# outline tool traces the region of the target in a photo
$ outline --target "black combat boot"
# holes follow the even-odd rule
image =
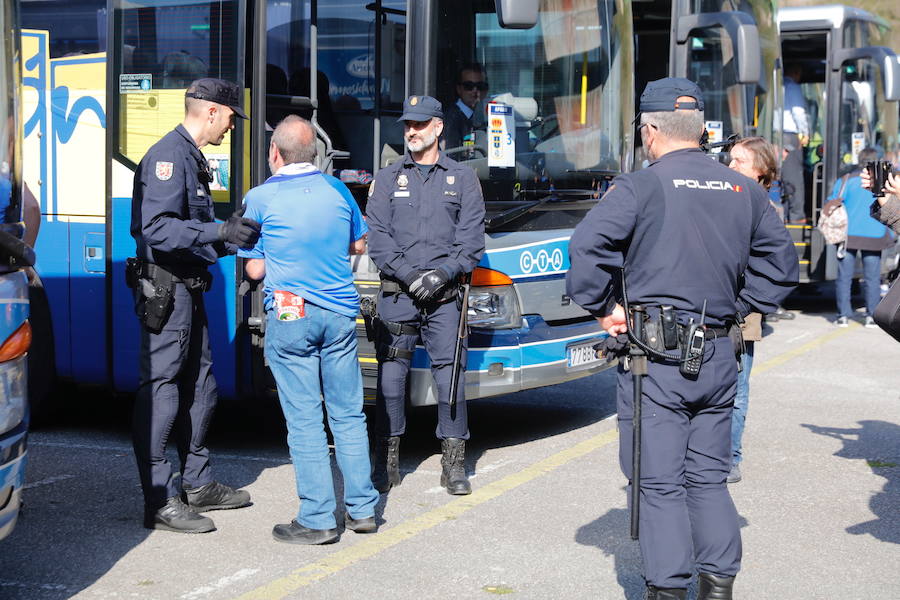
[[[185,488],[185,493],[191,510],[198,512],[241,508],[251,505],[249,492],[242,490],[237,490],[214,481],[197,488]]]
[[[449,494],[456,495],[464,495],[471,494],[471,486],[465,470],[465,440],[456,438],[442,439],[442,466],[441,485],[446,488]]]
[[[707,573],[700,573],[698,579],[698,600],[732,600],[733,597],[732,592],[735,577],[722,577]]]
[[[645,599],[648,600],[685,600],[687,597],[687,589],[681,588],[658,588],[648,584]]]
[[[374,488],[381,493],[385,493],[395,486],[399,486],[401,482],[399,467],[399,450],[400,436],[378,437],[375,442],[373,481]]]
[[[156,529],[182,533],[204,533],[214,531],[216,528],[212,520],[191,510],[177,496],[168,499],[164,506],[157,509],[150,507],[145,507],[144,526],[149,529]]]

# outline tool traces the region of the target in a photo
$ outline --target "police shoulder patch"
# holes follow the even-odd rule
[[[167,181],[172,177],[173,171],[173,162],[169,162],[157,161],[155,167],[155,174],[158,179],[162,181]]]

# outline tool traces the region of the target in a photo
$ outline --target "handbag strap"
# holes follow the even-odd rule
[[[850,173],[844,175],[841,179],[842,179],[842,183],[837,197],[834,199],[840,201],[841,205],[843,203],[844,191],[848,182]]]

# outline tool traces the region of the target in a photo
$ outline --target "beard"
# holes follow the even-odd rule
[[[424,135],[416,133],[415,138],[407,138],[407,145],[412,152],[420,152],[431,147],[436,143],[437,137],[433,132]]]

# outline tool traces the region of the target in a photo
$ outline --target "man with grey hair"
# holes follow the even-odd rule
[[[772,312],[798,281],[798,262],[794,245],[759,184],[704,155],[698,145],[704,122],[702,95],[697,85],[683,78],[667,78],[649,83],[641,97],[641,137],[652,163],[646,169],[616,178],[607,193],[578,225],[570,241],[571,267],[567,274],[567,295],[597,318],[609,335],[645,358],[630,362],[631,373],[619,366],[617,391],[621,468],[640,498],[631,509],[640,515],[631,534],[639,537],[649,600],[683,600],[695,566],[699,572],[698,599],[730,600],[742,553],[737,512],[725,484],[731,465],[731,424],[740,342],[729,337],[749,312]],[[634,428],[636,407],[643,407],[642,438]]]
[[[260,240],[252,250],[240,252],[249,278],[264,279],[266,317],[265,356],[275,379],[288,430],[287,438],[295,470],[297,491],[300,501],[298,516],[290,523],[276,525],[273,530],[275,540],[296,544],[325,544],[337,541],[340,535],[334,514],[336,503],[328,445],[323,423],[323,399],[335,444],[335,455],[344,481],[345,527],[358,533],[376,532],[375,507],[379,497],[372,484],[361,375],[358,364],[355,319],[359,309],[359,297],[354,285],[349,255],[364,252],[367,227],[356,202],[344,184],[315,168],[316,138],[312,125],[306,120],[294,115],[286,117],[274,130],[268,160],[273,176],[246,194],[246,215],[262,224]]]

